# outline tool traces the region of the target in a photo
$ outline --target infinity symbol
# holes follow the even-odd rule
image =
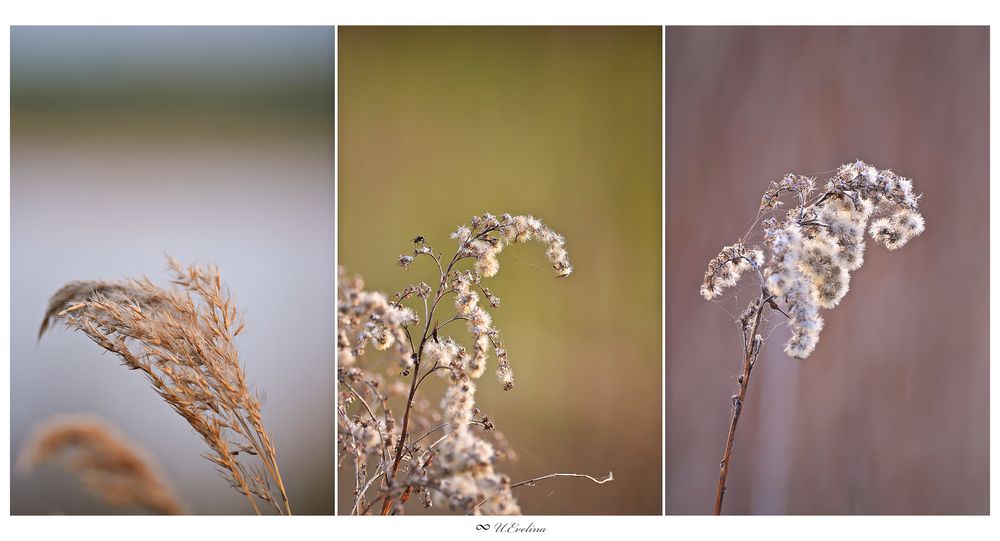
[[[479,531],[488,531],[490,528],[490,524],[477,524],[476,526],[476,530]]]

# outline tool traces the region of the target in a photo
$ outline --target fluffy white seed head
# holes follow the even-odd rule
[[[921,195],[914,191],[913,182],[888,170],[880,170],[859,160],[841,166],[825,184],[823,193],[815,194],[815,183],[813,178],[791,174],[771,183],[761,200],[759,222],[764,234],[768,263],[762,269],[751,256],[741,262],[735,255],[756,249],[738,244],[726,247],[710,262],[700,292],[709,301],[737,283],[741,274],[756,267],[760,272],[761,286],[771,302],[783,304],[793,334],[784,348],[790,356],[805,358],[816,348],[823,323],[818,310],[835,308],[848,292],[852,272],[860,268],[864,262],[866,230],[876,242],[892,250],[900,248],[925,230],[924,218],[916,211]]]
[[[727,289],[736,285],[744,272],[761,268],[763,264],[764,255],[762,250],[748,248],[741,243],[723,248],[720,252],[709,264],[699,291],[706,300],[712,300]]]

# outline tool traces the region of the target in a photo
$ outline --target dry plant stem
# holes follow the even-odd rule
[[[523,486],[533,486],[536,482],[553,478],[562,477],[584,478],[592,481],[597,484],[602,484],[614,480],[613,473],[610,471],[608,475],[600,479],[585,474],[565,473],[554,473],[526,480],[511,484],[511,489]]]
[[[749,385],[749,381],[763,341],[757,331],[764,310],[769,308],[788,318],[791,334],[783,350],[791,358],[806,359],[816,350],[824,324],[820,309],[834,309],[848,292],[852,273],[863,266],[867,236],[890,251],[899,249],[925,230],[925,218],[917,211],[921,195],[914,190],[913,181],[888,170],[880,170],[860,160],[842,165],[817,191],[816,178],[788,173],[779,181],[771,182],[761,198],[756,217],[746,232],[736,243],[724,247],[710,260],[699,292],[709,302],[737,284],[744,273],[753,273],[759,280],[762,293],[746,309],[738,320],[744,340],[744,359],[736,393],[732,397],[732,416],[720,469],[714,513],[721,514],[737,426]],[[762,240],[751,240],[757,233],[761,234]]]
[[[607,475],[599,479],[587,474],[567,473],[553,473],[511,484],[510,489],[517,488],[523,486],[534,486],[537,482],[554,478],[563,477],[580,478],[587,479],[597,484],[603,484],[614,480],[613,472],[609,472]],[[479,502],[478,506],[483,505],[486,501],[485,499]]]
[[[720,474],[716,492],[714,515],[721,515],[723,500],[726,490],[726,485],[737,426],[748,389],[753,368],[760,351],[760,344],[757,338],[757,330],[765,308],[770,299],[762,294],[760,298],[755,301],[755,307],[751,315],[753,322],[749,335],[744,329],[744,359],[741,373],[737,380],[738,384],[737,393],[732,397],[733,407],[729,429],[722,459],[720,463]]]
[[[386,480],[390,489],[386,494],[382,514],[387,516],[391,513],[393,498],[391,490],[403,452],[408,432],[410,413],[413,406],[415,393],[422,379],[418,379],[421,360],[425,343],[431,333],[431,322],[438,304],[447,292],[445,288],[447,278],[460,258],[459,256],[464,250],[470,241],[466,241],[454,255],[446,269],[442,269],[438,257],[431,256],[437,262],[441,276],[434,300],[425,316],[423,331],[418,350],[413,353],[416,355],[411,382],[403,418],[400,437],[396,450],[390,475]],[[493,230],[487,229],[472,238],[480,238]]]

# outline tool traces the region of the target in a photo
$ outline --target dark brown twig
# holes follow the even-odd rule
[[[717,487],[714,511],[714,515],[720,515],[724,498],[732,451],[734,444],[736,430],[748,388],[753,367],[760,352],[761,341],[758,337],[757,331],[765,308],[769,305],[769,298],[762,293],[760,297],[752,302],[750,310],[744,324],[744,360],[741,373],[737,378],[738,386],[737,392],[732,398],[733,409],[726,443],[722,459],[720,463],[720,474]]]

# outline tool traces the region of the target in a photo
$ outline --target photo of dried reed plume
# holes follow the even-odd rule
[[[816,188],[816,178],[792,174],[772,183],[762,197],[758,212],[749,229],[736,243],[725,247],[709,263],[700,288],[701,296],[710,301],[737,284],[745,272],[756,278],[760,294],[751,300],[737,320],[742,337],[743,361],[736,392],[731,398],[733,406],[716,492],[714,514],[721,514],[738,423],[747,394],[753,369],[765,344],[761,323],[777,313],[787,319],[792,333],[783,350],[791,357],[805,359],[816,349],[824,323],[819,309],[834,309],[848,292],[851,274],[863,266],[866,229],[872,240],[890,250],[899,249],[925,230],[925,220],[917,210],[920,195],[915,192],[912,180],[858,161],[841,166],[820,190]],[[755,240],[754,235],[762,235],[762,241]]]
[[[434,250],[423,236],[415,237],[413,253],[400,255],[398,265],[406,270],[418,260],[430,259],[439,271],[433,287],[425,282],[408,285],[392,295],[365,291],[362,279],[341,274],[338,301],[338,423],[341,461],[351,461],[356,485],[352,513],[366,514],[381,500],[381,514],[397,514],[414,494],[425,508],[437,506],[467,514],[506,515],[521,514],[512,489],[556,477],[582,477],[599,484],[613,480],[612,472],[600,479],[584,474],[551,473],[512,484],[510,478],[494,469],[510,452],[491,418],[476,406],[476,382],[486,371],[492,353],[497,361],[496,376],[505,392],[514,389],[514,378],[506,348],[489,312],[479,302],[484,299],[492,309],[500,308],[500,299],[483,281],[498,275],[500,252],[508,245],[536,240],[546,246],[545,254],[559,279],[573,273],[563,237],[532,216],[491,215],[473,216],[469,226],[461,225],[451,236],[458,245],[450,258]],[[437,409],[433,400],[418,392],[422,383],[432,374],[448,378],[449,384]],[[447,334],[446,325],[462,321],[473,344],[470,351]],[[376,350],[392,350],[397,366],[383,362],[373,365],[364,355],[369,345]],[[405,396],[401,420],[395,417],[388,400],[391,394]],[[453,297],[454,315],[447,317],[441,301]],[[474,260],[473,270],[460,270],[465,259]],[[387,377],[370,371],[381,364],[387,371]],[[417,304],[417,309],[402,304],[406,301]],[[385,393],[388,378],[395,380]],[[372,497],[368,490],[378,489]],[[422,318],[418,313],[422,301]]]
[[[339,27],[339,111],[337,367],[337,515],[659,515],[662,509],[661,186],[660,28]]]
[[[233,489],[246,497],[254,512],[260,514],[263,505],[278,514],[292,514],[278,464],[275,449],[263,424],[258,390],[249,388],[234,340],[246,326],[216,267],[182,266],[176,259],[168,258],[174,287],[165,290],[146,279],[114,282],[100,281],[73,281],[57,291],[50,300],[39,333],[39,340],[53,321],[61,321],[68,327],[83,333],[101,348],[118,356],[125,367],[144,374],[158,395],[192,427],[211,452],[204,457],[214,463]]]
[[[13,515],[191,514],[196,515],[330,515],[334,514],[335,392],[335,283],[333,159],[334,29],[317,27],[31,27],[11,28],[11,139],[10,510]]]
[[[778,515],[968,515],[989,513],[989,330],[988,326],[989,222],[988,83],[989,34],[987,28],[790,27],[666,28],[666,405],[666,513],[673,514]]]

